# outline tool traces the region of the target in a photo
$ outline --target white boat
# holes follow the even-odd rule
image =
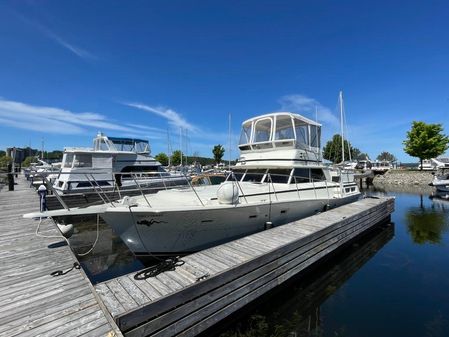
[[[186,178],[179,174],[175,175],[168,173],[156,159],[150,156],[150,148],[147,140],[124,138],[112,138],[100,133],[93,139],[93,148],[66,147],[64,151],[61,169],[53,184],[53,190],[60,195],[87,192],[98,189],[103,191],[107,191],[118,188],[122,190],[149,187],[154,188],[186,184]]]
[[[432,181],[429,185],[435,187],[437,191],[449,193],[449,165],[446,167],[442,167],[438,168],[436,174],[435,172],[434,177]]]
[[[352,174],[323,166],[320,150],[321,125],[300,115],[287,112],[279,112],[259,116],[243,122],[239,147],[241,152],[239,160],[226,181],[219,185],[210,185],[191,188],[164,190],[156,193],[138,197],[126,197],[119,201],[103,205],[83,208],[28,214],[24,217],[60,216],[97,213],[107,222],[122,239],[129,249],[137,255],[150,253],[164,255],[196,251],[321,212],[359,199],[360,193]]]
[[[381,161],[375,160],[377,161],[371,162],[371,170],[372,170],[374,174],[378,174],[382,175],[386,173],[387,171],[391,169],[392,166],[390,162],[385,160]]]

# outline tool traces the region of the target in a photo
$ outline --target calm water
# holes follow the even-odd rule
[[[379,227],[362,238],[357,240],[319,266],[300,275],[286,285],[269,294],[202,335],[227,337],[232,336],[383,336],[449,336],[449,200],[431,198],[428,192],[417,189],[413,192],[371,190],[366,193],[396,196],[396,202],[391,224]],[[138,270],[148,263],[135,260],[120,240],[114,237],[108,227],[103,225],[99,244],[92,255],[83,259],[81,263],[93,282],[98,282],[114,276]],[[76,244],[84,240],[95,241],[95,234],[87,229],[73,237],[72,242]],[[85,251],[87,247],[80,247],[76,250]]]

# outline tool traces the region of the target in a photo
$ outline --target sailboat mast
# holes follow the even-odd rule
[[[340,108],[340,122],[341,132],[342,150],[342,162],[343,164],[345,160],[344,149],[344,139],[343,120],[343,94],[341,90],[339,94]]]
[[[231,115],[229,112],[228,125],[228,132],[229,148],[229,159],[228,168],[230,171],[231,163]]]

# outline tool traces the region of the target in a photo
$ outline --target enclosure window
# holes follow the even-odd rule
[[[308,145],[309,143],[308,138],[309,140],[308,129],[308,125],[306,124],[302,121],[298,119],[295,119],[295,129],[297,142]]]
[[[258,120],[255,125],[255,137],[254,142],[266,142],[270,140],[272,124],[272,119],[270,118],[266,118],[264,119]]]
[[[74,159],[74,154],[72,153],[67,153],[65,154],[64,155],[64,163],[63,167],[66,168],[70,168],[72,167],[73,157]]]
[[[243,125],[241,132],[239,143],[239,145],[243,144],[247,144],[250,143],[251,135],[251,128],[252,124],[250,123],[246,123],[248,124]]]
[[[294,134],[292,120],[290,116],[278,116],[277,115],[276,120],[275,140],[294,139]]]
[[[313,147],[320,147],[320,137],[321,129],[319,126],[315,126],[311,125],[310,128],[310,140],[311,138],[310,145]]]

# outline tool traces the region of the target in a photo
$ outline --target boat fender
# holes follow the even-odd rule
[[[236,183],[232,182],[228,181],[230,182],[225,182],[221,184],[217,191],[217,198],[219,203],[222,204],[237,204],[239,201],[239,191],[237,186]]]

